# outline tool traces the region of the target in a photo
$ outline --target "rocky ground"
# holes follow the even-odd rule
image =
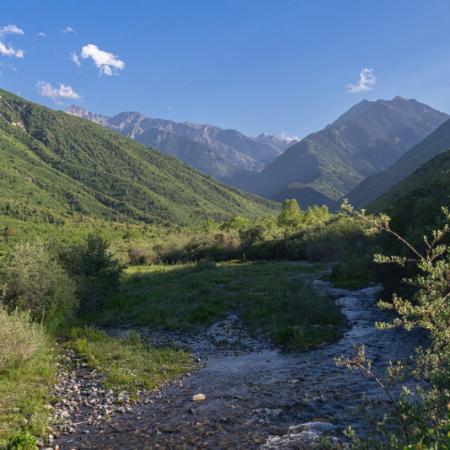
[[[142,394],[142,403],[131,405],[124,394],[115,394],[101,389],[101,376],[80,361],[70,370],[63,368],[63,382],[55,388],[63,399],[56,407],[56,414],[64,424],[58,436],[51,442],[52,448],[69,449],[283,449],[338,448],[343,445],[342,431],[350,424],[361,433],[367,432],[370,420],[380,416],[390,406],[383,394],[370,380],[335,365],[334,358],[353,354],[355,344],[366,344],[375,369],[382,372],[390,360],[407,359],[420,337],[416,334],[398,330],[376,330],[373,325],[375,321],[384,319],[385,315],[375,305],[379,287],[372,287],[357,291],[334,289],[327,283],[315,281],[316,288],[329,291],[341,306],[348,322],[347,330],[339,341],[305,353],[285,354],[276,349],[260,336],[251,336],[236,315],[231,315],[197,336],[190,337],[175,333],[159,333],[140,330],[144,337],[159,345],[169,343],[191,348],[202,363],[202,367],[196,372],[156,392]],[[120,335],[127,330],[115,330]],[[70,360],[75,355],[66,355]]]

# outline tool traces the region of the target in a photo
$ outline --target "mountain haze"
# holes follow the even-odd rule
[[[445,122],[433,132],[403,155],[391,166],[384,171],[367,178],[354,188],[348,195],[349,201],[357,207],[362,207],[368,205],[397,184],[417,170],[424,164],[437,155],[450,149],[450,120]]]
[[[138,112],[123,112],[111,117],[104,116],[90,112],[78,106],[70,106],[65,111],[70,114],[87,119],[105,126],[150,147],[155,148],[183,160],[193,167],[219,179],[224,179],[232,176],[239,171],[259,172],[269,163],[278,156],[293,142],[291,137],[267,135],[261,135],[256,138],[248,137],[236,130],[224,129],[207,124],[181,123],[163,119],[149,118]]]
[[[414,100],[396,97],[389,101],[384,100],[372,101],[363,100],[322,130],[311,134],[289,148],[265,168],[263,172],[257,174],[241,173],[231,179],[230,183],[268,198],[279,200],[287,198],[296,198],[303,207],[313,204],[324,204],[335,206],[338,200],[364,179],[389,167],[410,148],[421,140],[448,119],[447,115]]]
[[[198,172],[182,162],[142,145],[94,123],[40,106],[0,89],[0,212],[20,218],[40,216],[44,220],[52,221],[75,215],[82,215],[102,219],[125,221],[131,220],[165,224],[187,224],[207,219],[219,220],[239,214],[256,217],[272,211],[275,206],[264,200],[228,187]]]

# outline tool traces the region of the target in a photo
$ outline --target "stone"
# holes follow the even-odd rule
[[[192,399],[195,402],[201,402],[206,400],[206,395],[202,393],[198,393],[193,396]]]

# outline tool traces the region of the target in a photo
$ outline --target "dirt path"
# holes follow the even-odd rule
[[[61,435],[57,442],[61,449],[228,449],[249,449],[310,448],[321,439],[322,435],[339,436],[344,428],[349,425],[364,433],[368,427],[367,416],[360,411],[362,406],[372,418],[380,415],[387,406],[385,397],[370,381],[335,365],[334,358],[344,354],[353,354],[355,344],[366,344],[376,370],[382,370],[390,360],[407,359],[418,340],[417,334],[396,330],[381,331],[374,328],[373,323],[386,317],[375,305],[379,289],[375,287],[354,291],[335,289],[323,282],[315,281],[317,288],[328,290],[336,298],[348,320],[349,326],[342,339],[337,342],[312,351],[298,354],[283,354],[262,340],[249,335],[236,316],[231,315],[223,322],[214,325],[203,334],[191,340],[179,335],[168,336],[154,333],[149,335],[150,340],[157,341],[169,339],[192,347],[194,352],[204,361],[204,367],[195,373],[151,396],[144,405],[139,405],[126,412],[114,415],[111,421],[92,426],[79,426],[74,433]],[[206,394],[206,401],[194,403],[191,397],[197,393]]]

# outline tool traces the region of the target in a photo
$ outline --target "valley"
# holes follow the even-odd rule
[[[37,5],[21,0],[3,6],[5,17],[23,16],[25,29],[11,22],[0,26],[0,376],[0,450],[145,450],[149,449],[370,450],[450,450],[450,118],[445,94],[446,65],[442,66],[435,41],[448,35],[448,9],[437,15],[436,4],[381,7],[373,2],[362,5],[308,2],[258,2],[257,9],[249,2],[142,2],[123,5],[74,2],[55,6],[44,0]]]

